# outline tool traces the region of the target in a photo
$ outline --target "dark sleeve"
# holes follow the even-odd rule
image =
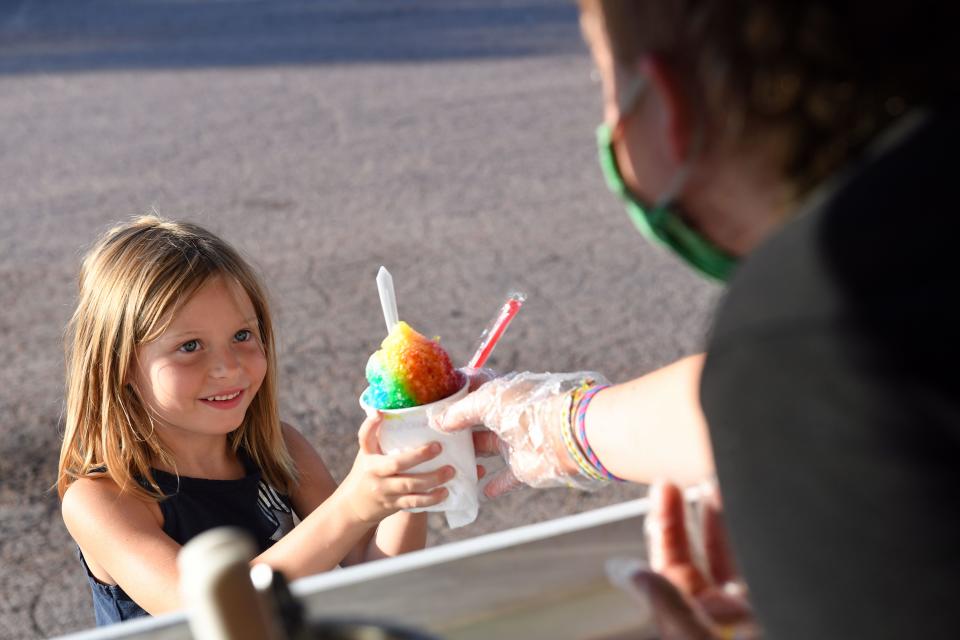
[[[707,418],[734,548],[769,638],[960,638],[960,613],[954,605],[960,582],[960,398],[925,372],[907,370],[885,356],[884,348],[856,331],[814,323],[738,338],[734,334],[710,351],[702,379],[701,398]]]

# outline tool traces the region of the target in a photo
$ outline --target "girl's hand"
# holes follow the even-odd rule
[[[434,458],[441,452],[440,442],[433,442],[418,448],[389,455],[384,454],[380,448],[378,435],[384,416],[379,412],[368,416],[361,426],[358,434],[360,449],[352,469],[340,487],[347,505],[357,520],[373,525],[402,509],[425,507],[438,504],[447,497],[448,489],[439,486],[453,478],[455,471],[451,465],[426,473],[403,473],[421,463]]]

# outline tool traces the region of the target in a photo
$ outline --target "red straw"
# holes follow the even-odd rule
[[[479,368],[483,366],[491,354],[495,346],[502,336],[507,327],[519,310],[526,297],[523,293],[513,292],[509,296],[497,315],[485,329],[481,335],[479,344],[468,365],[471,368]]]

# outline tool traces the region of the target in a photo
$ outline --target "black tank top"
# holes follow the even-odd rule
[[[233,526],[246,530],[253,538],[261,553],[293,528],[293,514],[289,497],[277,491],[262,478],[260,469],[242,452],[240,457],[246,472],[245,477],[234,480],[212,480],[180,476],[153,469],[154,478],[167,498],[159,503],[163,519],[163,531],[179,544],[183,545],[200,533],[219,526]],[[80,555],[92,591],[96,622],[99,627],[148,614],[127,595],[119,585],[106,585],[92,575],[81,554]]]

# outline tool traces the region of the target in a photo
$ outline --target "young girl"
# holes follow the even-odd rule
[[[215,526],[232,525],[253,535],[261,551],[252,563],[267,563],[291,579],[345,565],[422,548],[425,543],[425,515],[398,511],[405,508],[438,504],[447,494],[441,485],[454,475],[450,466],[423,475],[403,472],[439,454],[439,443],[393,456],[382,455],[376,442],[381,416],[369,416],[359,429],[360,451],[348,476],[338,488],[317,452],[295,428],[279,421],[273,327],[264,292],[255,274],[232,247],[199,226],[144,217],[109,231],[86,256],[81,269],[79,302],[69,326],[67,345],[67,415],[57,481],[64,521],[76,543],[91,586],[97,625],[180,608],[175,560],[180,547],[196,535]]]

